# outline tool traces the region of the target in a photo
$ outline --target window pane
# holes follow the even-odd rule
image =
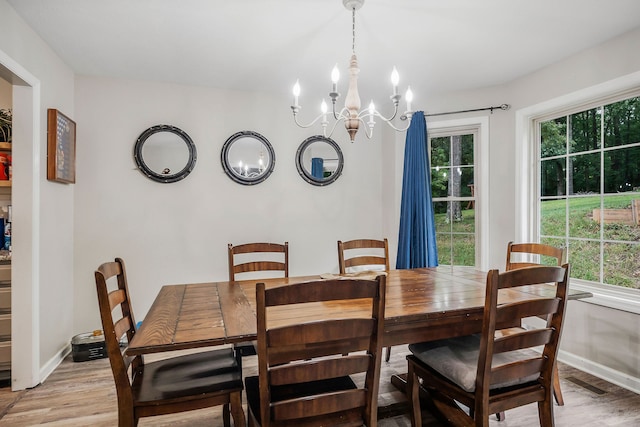
[[[475,266],[475,240],[473,234],[454,234],[452,239],[453,241],[452,255],[453,259],[453,265],[471,266]]]
[[[631,147],[605,151],[604,155],[605,193],[615,193],[632,191],[640,189],[640,147]]]
[[[449,168],[431,168],[431,175],[432,197],[435,198],[447,197],[448,193],[448,182]]]
[[[440,166],[450,166],[450,137],[439,137],[437,138],[431,138],[431,164],[433,167]]]
[[[448,202],[433,202],[434,210],[434,216],[436,232],[440,233],[451,232],[451,225],[447,218],[447,210]]]
[[[541,201],[540,215],[541,227],[541,235],[546,236],[566,236],[566,207],[567,201],[565,198],[560,200],[551,200]]]
[[[461,210],[461,216],[460,220],[452,222],[452,231],[455,232],[471,233],[475,233],[475,210],[470,209],[466,210]],[[452,202],[452,204],[459,203],[462,209],[467,206],[468,202],[464,201],[462,202]]]
[[[599,282],[600,280],[599,274],[600,258],[600,245],[598,241],[585,241],[571,240],[569,243],[569,262],[571,266],[571,277],[573,278]]]
[[[640,193],[628,193],[623,195],[609,196],[604,199],[604,238],[608,240],[636,241],[640,243],[640,228],[637,223],[638,217],[640,214]],[[632,206],[635,202],[636,207],[635,219]]]
[[[573,198],[569,200],[569,237],[589,238],[600,239],[600,227],[599,222],[593,220],[595,214],[594,209],[599,211],[600,205],[600,196],[593,196],[589,197],[583,197]]]
[[[469,166],[463,167],[461,169],[462,174],[461,179],[461,186],[460,195],[463,197],[470,197],[475,195],[472,192],[472,188],[471,188],[474,184],[474,170],[473,166]]]
[[[605,106],[605,136],[604,134],[605,147],[611,147],[640,142],[640,97],[636,97],[618,102]]]
[[[600,153],[591,153],[593,154],[578,155],[569,157],[570,171],[568,195],[586,193],[600,193]]]
[[[560,158],[556,159],[546,160],[541,162],[541,196],[560,196],[565,195],[566,179],[566,158]]]
[[[452,254],[451,249],[451,234],[444,234],[436,233],[436,242],[438,250],[438,263],[441,265],[453,265],[451,258]]]
[[[574,114],[570,116],[570,136],[571,140],[570,149],[572,153],[596,150],[600,148],[600,140],[601,128],[600,124],[601,118],[601,109],[595,108]]]
[[[640,289],[640,245],[636,244],[608,243],[604,243],[604,282],[610,284],[636,289]]]
[[[541,141],[541,158],[562,155],[566,154],[566,117],[562,117],[560,118],[540,123]]]
[[[474,165],[474,134],[461,135],[461,147],[462,153],[460,165]]]

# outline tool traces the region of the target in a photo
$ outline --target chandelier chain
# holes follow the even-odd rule
[[[355,54],[355,17],[356,7],[352,8],[352,54]]]

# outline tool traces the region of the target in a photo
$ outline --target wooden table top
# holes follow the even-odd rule
[[[255,283],[264,282],[269,286],[278,286],[321,278],[319,276],[300,277],[232,282],[219,282],[163,286],[127,350],[129,355],[150,353],[219,345],[256,339],[255,294]],[[486,273],[467,267],[439,267],[407,270],[392,270],[387,273],[387,287],[385,311],[385,333],[382,346],[389,346],[476,333],[480,331],[484,304]],[[554,285],[538,285],[528,287],[520,291],[502,290],[498,300],[501,304],[537,295],[542,297],[554,295]],[[269,321],[285,323],[290,320],[300,321],[312,318],[322,311],[322,302],[305,309],[283,309]],[[346,305],[342,314],[356,313],[369,308],[357,304]],[[570,300],[589,297],[590,293],[570,291]]]

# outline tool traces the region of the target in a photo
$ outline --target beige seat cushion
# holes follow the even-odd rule
[[[479,334],[449,339],[413,344],[409,345],[409,350],[421,361],[468,392],[474,392],[476,379],[480,340]],[[530,358],[535,352],[527,350],[495,354],[492,363],[492,368],[522,359]],[[490,389],[495,389],[536,381],[539,375],[534,375],[513,381],[491,385]]]

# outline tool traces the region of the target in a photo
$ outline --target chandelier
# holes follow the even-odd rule
[[[293,86],[294,103],[291,107],[295,123],[300,127],[305,128],[311,127],[320,120],[324,137],[331,137],[338,123],[343,121],[346,129],[350,136],[350,140],[353,142],[362,122],[367,139],[373,136],[373,129],[376,123],[375,118],[380,118],[396,131],[405,131],[409,126],[402,128],[396,127],[392,122],[398,112],[399,103],[402,96],[398,92],[399,74],[394,66],[391,76],[391,80],[393,88],[393,93],[390,98],[394,106],[393,114],[389,117],[385,117],[377,111],[372,100],[367,109],[360,111],[361,103],[358,91],[357,82],[359,71],[355,49],[355,12],[364,5],[364,0],[342,0],[343,4],[347,10],[352,10],[352,54],[349,65],[349,85],[344,106],[338,113],[336,109],[336,103],[340,95],[337,91],[337,85],[340,74],[336,64],[331,73],[332,89],[329,95],[332,105],[332,114],[335,121],[331,126],[328,134],[329,121],[327,117],[328,106],[323,98],[321,105],[321,114],[307,124],[301,124],[298,120],[298,114],[301,108],[299,104],[300,88],[299,80]],[[413,94],[409,86],[405,94],[407,111],[400,116],[402,120],[410,119],[412,114],[411,105]]]

